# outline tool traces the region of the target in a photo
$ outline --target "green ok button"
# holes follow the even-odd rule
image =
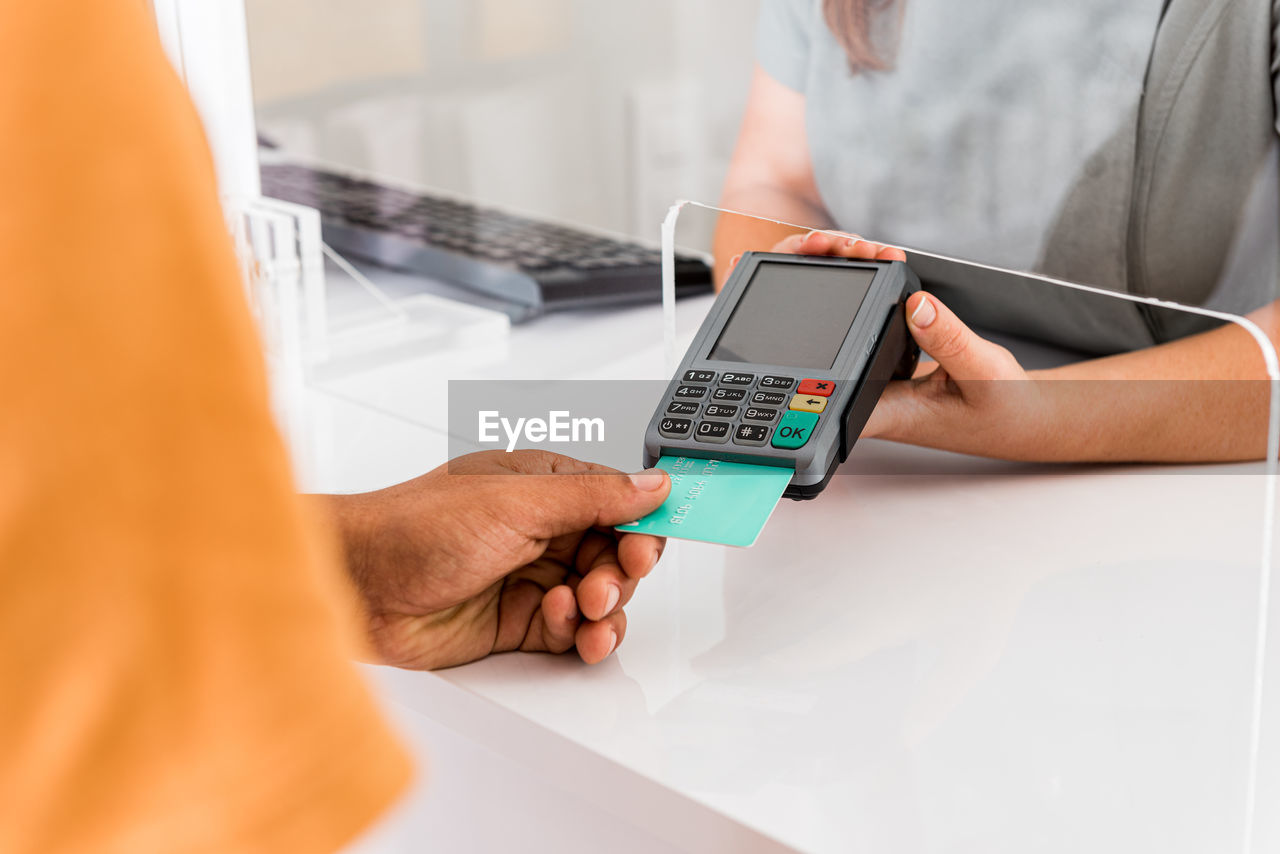
[[[798,411],[785,411],[780,423],[775,432],[771,443],[773,447],[781,449],[797,449],[803,446],[808,440],[819,419],[819,415],[814,413]]]

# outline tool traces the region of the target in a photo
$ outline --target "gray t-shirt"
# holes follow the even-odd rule
[[[893,63],[889,71],[852,74],[842,47],[825,25],[821,0],[763,0],[758,33],[758,62],[771,77],[806,96],[806,126],[817,185],[837,226],[895,243],[1111,288],[1243,313],[1275,298],[1277,235],[1274,102],[1255,93],[1274,94],[1268,26],[1261,37],[1246,34],[1272,12],[1271,0],[1175,2],[1161,24],[1163,0],[1078,0],[989,0],[965,5],[942,0],[906,0],[880,18],[883,53]],[[1100,353],[1130,349],[1206,328],[1199,319],[1158,317],[1128,304],[1031,291],[993,295],[951,294],[971,321]],[[1227,130],[1232,121],[1248,124],[1244,143]],[[1207,7],[1216,7],[1227,20],[1208,28]],[[1203,148],[1216,146],[1221,159],[1194,156]],[[1237,83],[1246,75],[1253,83],[1242,96]],[[1164,53],[1151,59],[1158,31]]]

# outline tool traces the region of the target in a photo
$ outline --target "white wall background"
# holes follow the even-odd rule
[[[482,200],[652,238],[668,205],[678,197],[715,201],[737,131],[752,60],[756,0],[376,0],[247,0],[259,130],[290,150],[408,182],[452,190]]]

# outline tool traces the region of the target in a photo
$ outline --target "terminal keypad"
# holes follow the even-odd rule
[[[714,371],[687,370],[668,403],[665,416],[659,423],[659,434],[670,439],[694,439],[699,442],[757,447],[768,445],[781,450],[794,450],[804,446],[818,427],[829,399],[839,385],[833,380],[817,378],[796,379],[792,377],[766,375],[758,378],[753,374],[726,371],[718,377]]]

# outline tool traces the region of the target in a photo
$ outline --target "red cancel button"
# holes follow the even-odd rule
[[[801,380],[798,390],[798,394],[803,395],[816,395],[828,397],[835,391],[835,382],[828,380],[820,380],[809,378]]]

